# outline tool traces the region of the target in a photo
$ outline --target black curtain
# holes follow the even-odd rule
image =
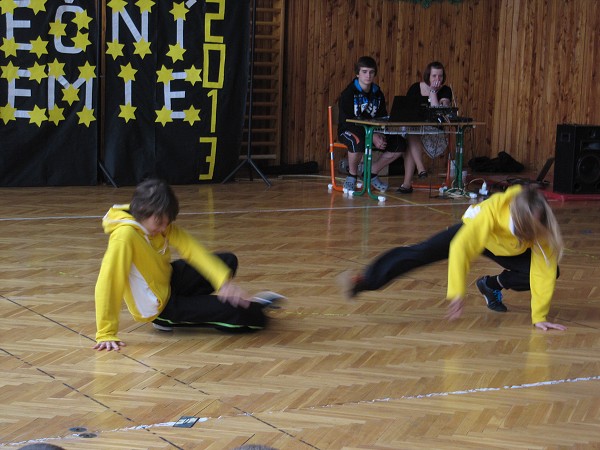
[[[43,5],[33,3],[28,7],[21,7],[8,1],[3,3],[0,18],[0,36],[3,43],[0,50],[0,186],[90,185],[97,182],[97,87],[96,68],[98,32],[95,7],[88,1],[81,1],[68,5],[61,2],[47,2]]]
[[[200,1],[190,7],[170,1],[157,2],[150,15],[130,6],[127,17],[107,7],[106,104],[106,120],[104,160],[107,169],[117,184],[134,184],[150,176],[156,176],[175,184],[183,184],[220,181],[235,167],[240,153],[248,76],[248,0]],[[145,33],[151,53],[144,53],[143,37]]]
[[[93,185],[98,181],[98,162],[118,185],[133,185],[150,176],[162,177],[173,184],[219,182],[231,172],[237,163],[240,152],[248,78],[249,0],[155,1],[97,2],[105,13],[96,15],[96,6],[88,0],[75,0],[70,4],[45,3],[45,9],[36,3],[23,7],[3,2],[0,29],[3,44],[0,50],[0,186]],[[104,37],[99,34],[102,17],[106,31]]]

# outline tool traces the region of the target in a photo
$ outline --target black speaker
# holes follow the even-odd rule
[[[555,156],[555,165],[553,185],[553,191],[558,193],[577,194],[600,194],[600,126],[568,124],[558,124],[557,129]]]

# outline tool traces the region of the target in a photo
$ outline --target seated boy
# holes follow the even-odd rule
[[[95,350],[118,350],[126,344],[117,336],[119,325],[119,315],[123,299],[135,321],[150,322],[159,330],[170,331],[172,327],[207,326],[227,331],[251,331],[265,328],[266,320],[262,305],[250,301],[250,296],[241,288],[231,281],[237,269],[237,257],[232,253],[212,254],[189,234],[174,223],[179,211],[178,201],[170,186],[161,180],[151,179],[138,185],[129,205],[114,205],[102,219],[104,230],[110,236],[107,249],[103,259],[95,290],[96,318],[97,329]],[[170,246],[176,249],[183,260],[171,261]]]
[[[350,119],[373,119],[387,116],[387,111],[385,97],[380,87],[374,81],[377,71],[377,65],[374,59],[368,56],[362,56],[355,65],[355,77],[340,95],[338,104],[339,108],[338,141],[348,146],[348,174],[343,187],[348,190],[355,190],[357,177],[363,175],[358,172],[359,164],[365,152],[365,131],[363,127],[346,121]],[[400,157],[406,149],[406,141],[400,135],[389,135],[374,133],[372,137],[373,150],[381,152],[380,157],[371,164],[371,186],[384,193],[388,188],[388,184],[381,180],[378,175],[381,170]]]

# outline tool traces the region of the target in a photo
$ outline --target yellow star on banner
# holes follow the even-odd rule
[[[185,80],[189,82],[193,85],[197,82],[203,81],[201,79],[201,73],[202,69],[196,69],[194,65],[192,65],[189,69],[185,69],[186,76]]]
[[[18,73],[19,68],[18,67],[13,65],[12,61],[9,61],[7,65],[3,66],[1,66],[2,72],[2,78],[4,78],[8,80],[8,81],[12,81],[17,79],[21,79]]]
[[[47,77],[45,70],[46,66],[45,65],[41,65],[36,62],[35,62],[33,66],[29,68],[29,79],[37,81],[38,83],[42,83],[40,82]]]
[[[134,54],[141,55],[142,59],[147,55],[148,55],[152,53],[150,49],[150,47],[151,43],[146,41],[143,38],[139,41],[134,43]]]
[[[63,95],[63,100],[67,102],[70,105],[79,100],[79,89],[74,87],[75,86],[71,85],[66,88],[62,89]]]
[[[88,81],[94,79],[96,75],[95,74],[95,70],[96,66],[91,65],[87,60],[84,65],[79,67],[80,77]]]
[[[3,43],[1,47],[0,45],[0,50],[1,50],[5,53],[5,57],[11,56],[15,56],[17,55],[17,51],[18,45],[15,40],[14,38],[3,38]]]
[[[18,5],[17,5],[16,1],[12,0],[0,0],[0,9],[2,14],[9,14],[7,13],[13,14]]]
[[[52,35],[56,37],[66,36],[66,23],[56,22],[50,22],[50,28],[48,34]]]
[[[112,56],[115,61],[119,56],[123,56],[123,52],[124,44],[122,44],[117,41],[113,41],[111,42],[107,42],[107,49],[106,54],[108,54]]]
[[[185,6],[185,2],[180,2],[182,3],[175,3],[174,2],[173,7],[170,11],[174,18],[174,20],[176,20],[180,19],[185,20],[185,17],[188,11],[187,7]]]
[[[34,11],[36,15],[37,14],[42,11],[46,11],[46,9],[45,5],[47,0],[30,0],[28,7]]]
[[[184,121],[188,121],[191,126],[194,122],[199,121],[200,121],[200,117],[199,116],[200,110],[194,109],[196,108],[192,105],[189,109],[185,110],[184,111],[185,117]]]
[[[113,13],[116,12],[123,12],[127,3],[126,1],[122,0],[112,0],[108,2],[107,6],[108,6],[112,9]]]
[[[131,63],[129,63],[125,66],[121,65],[121,70],[119,74],[119,78],[120,77],[126,82],[135,80],[135,75],[137,71],[137,70],[132,68]]]
[[[61,107],[54,106],[54,108],[49,110],[48,113],[49,118],[48,120],[56,125],[58,125],[61,121],[65,120],[63,112],[64,112],[64,108],[59,108]]]
[[[167,53],[168,56],[171,57],[173,62],[175,62],[179,60],[183,60],[183,54],[187,51],[178,44],[175,45],[169,45],[169,49],[170,49]]]
[[[87,13],[87,11],[83,10],[82,10],[75,13],[75,17],[71,20],[78,25],[78,29],[80,30],[85,29],[89,29],[89,23],[90,23],[92,19]]]
[[[128,103],[124,105],[118,105],[120,106],[120,110],[119,117],[123,118],[127,124],[129,120],[135,120],[135,112],[137,108]]]
[[[161,82],[165,84],[168,83],[174,79],[173,74],[172,76],[173,70],[172,69],[168,69],[163,65],[159,71],[157,71],[157,82]]]
[[[15,121],[15,115],[17,110],[9,104],[7,103],[8,104],[4,107],[0,107],[0,117],[4,123],[5,125],[10,121]]]
[[[54,61],[48,64],[49,69],[48,74],[50,76],[57,78],[64,76],[65,72],[64,71],[64,63],[60,63],[56,58]]]
[[[84,107],[81,111],[76,114],[80,117],[78,124],[85,124],[88,128],[91,122],[96,120],[94,116],[94,110],[86,107]]]
[[[171,115],[172,111],[166,108],[166,106],[162,106],[164,107],[160,110],[156,110],[157,118],[155,121],[160,123],[164,126],[169,122],[173,122]]]
[[[47,120],[46,113],[45,115],[46,108],[40,108],[36,105],[35,105],[32,111],[29,112],[30,122],[30,123],[34,123],[38,125],[39,128],[43,122]]]
[[[86,33],[77,32],[76,36],[72,39],[75,47],[82,50],[83,51],[85,51],[90,44],[91,46],[91,43],[88,37],[89,35],[90,34]]]
[[[137,0],[136,4],[140,10],[140,12],[151,12],[151,10],[155,3],[153,0]]]
[[[38,58],[45,54],[48,54],[47,48],[48,42],[43,40],[39,36],[34,40],[30,40],[31,47],[30,53],[35,53]]]

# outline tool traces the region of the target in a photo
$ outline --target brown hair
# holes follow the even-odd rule
[[[533,244],[541,239],[547,243],[555,253],[558,260],[561,258],[563,249],[563,242],[560,230],[555,216],[551,208],[543,194],[535,187],[524,186],[522,190],[513,200],[510,206],[511,217],[513,221],[515,236],[522,242]]]
[[[375,74],[377,74],[377,64],[375,60],[371,57],[369,56],[363,56],[358,59],[358,60],[355,65],[354,70],[355,68],[355,74],[359,73],[361,68],[370,68],[375,70]]]
[[[433,61],[428,64],[425,69],[423,74],[423,78],[424,82],[428,85],[430,84],[430,80],[431,70],[434,69],[441,69],[443,72],[442,85],[445,84],[446,78],[446,74],[445,69],[442,63],[437,61]]]
[[[154,215],[159,216],[166,216],[171,223],[175,220],[179,212],[179,203],[174,193],[169,184],[162,180],[154,179],[149,179],[139,184],[136,188],[130,203],[130,212],[137,221],[142,221]]]

